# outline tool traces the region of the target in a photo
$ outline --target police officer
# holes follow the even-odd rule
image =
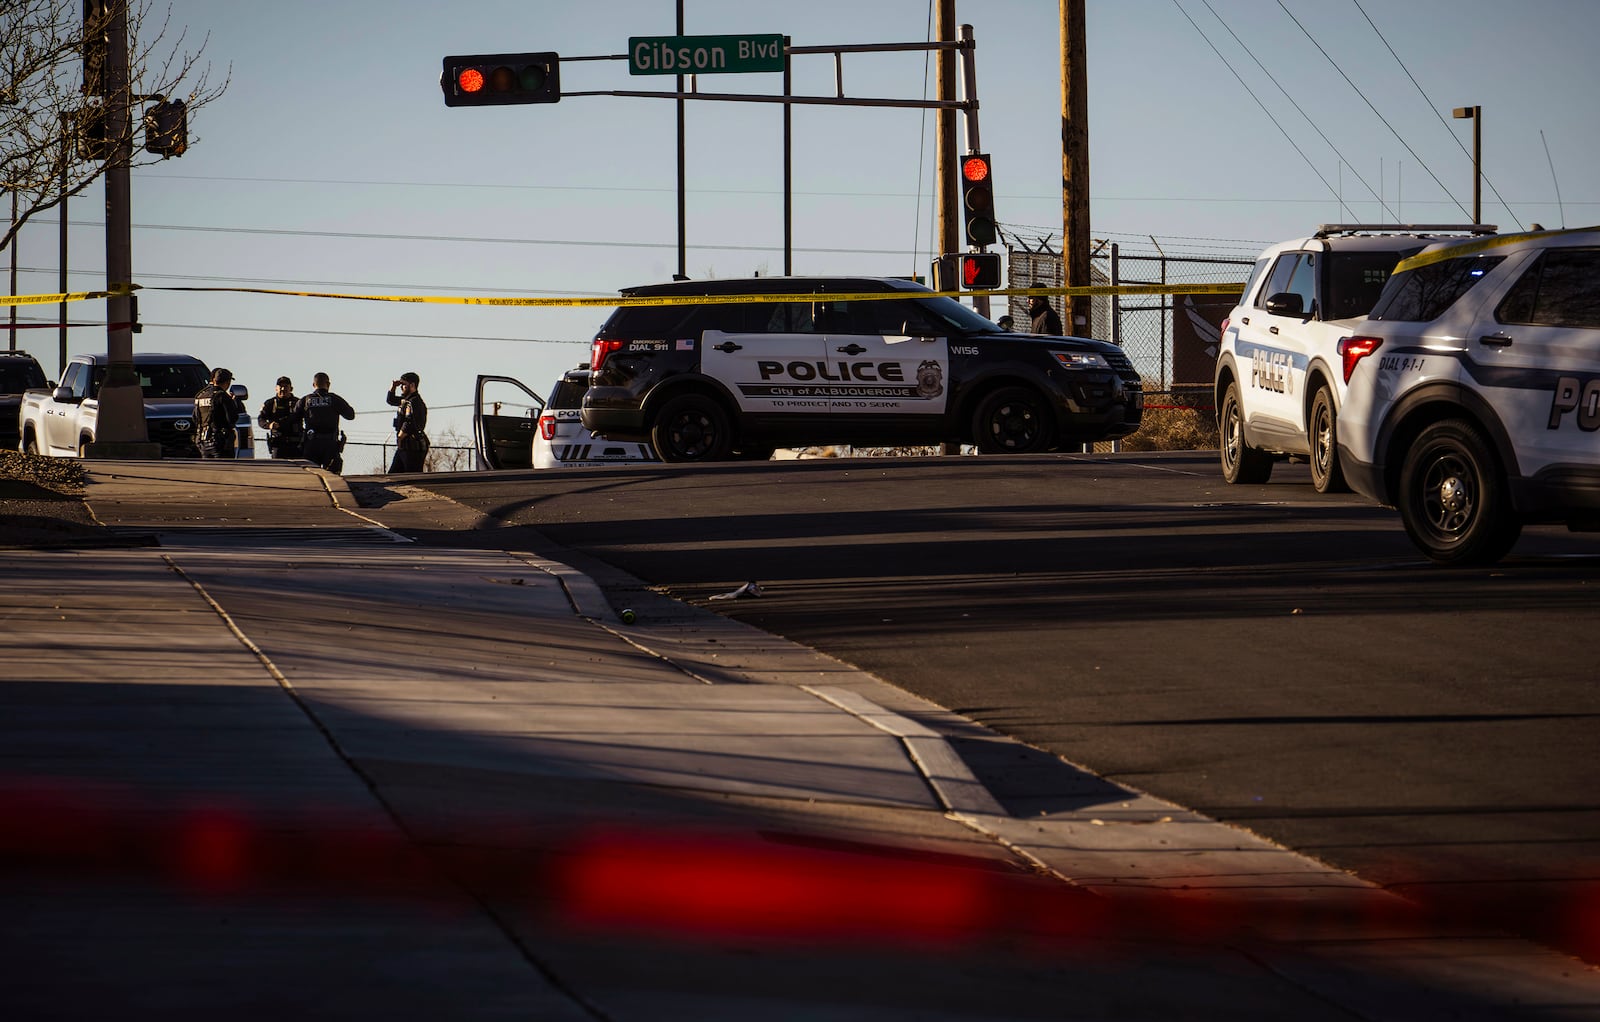
[[[267,443],[271,457],[282,459],[301,458],[303,438],[303,422],[295,413],[299,398],[294,395],[292,382],[288,376],[280,376],[276,382],[276,393],[264,402],[258,415],[258,424],[268,431]]]
[[[397,446],[388,472],[424,472],[424,462],[430,443],[425,431],[428,407],[418,391],[420,376],[414,372],[406,372],[393,382],[386,398],[387,403],[398,408],[393,424],[397,437]]]
[[[233,379],[231,372],[223,367],[213,370],[209,383],[195,395],[195,443],[202,458],[233,459],[237,445],[237,421],[244,410],[241,402],[231,394],[229,387]]]
[[[302,456],[321,467],[336,472],[342,469],[342,442],[339,429],[339,419],[354,420],[356,412],[344,398],[329,391],[330,379],[326,373],[318,372],[313,376],[314,390],[301,398],[295,409],[294,415],[303,425]]]

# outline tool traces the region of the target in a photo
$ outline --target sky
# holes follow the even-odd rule
[[[562,371],[587,360],[589,341],[609,309],[500,308],[160,290],[181,287],[253,287],[369,295],[598,296],[670,278],[677,268],[676,113],[671,100],[589,95],[547,105],[447,109],[438,82],[444,55],[551,50],[562,55],[563,91],[670,90],[673,78],[630,76],[625,60],[570,60],[625,53],[629,36],[674,35],[676,0],[476,0],[468,5],[389,0],[170,0],[171,22],[198,42],[226,93],[192,117],[189,152],[132,173],[134,278],[142,287],[136,350],[188,352],[232,370],[258,407],[282,373],[304,394],[319,369],[362,414],[351,426],[346,472],[375,472],[391,428],[384,390],[404,370],[420,373],[435,444],[468,443],[475,375],[512,375],[543,396]],[[1507,230],[1600,224],[1600,63],[1592,59],[1600,6],[1587,0],[1087,0],[1091,235],[1137,251],[1242,257],[1328,222],[1467,223],[1472,203],[1472,125],[1450,109],[1482,106],[1483,220]],[[796,106],[791,117],[795,273],[927,274],[934,247],[934,115],[915,109]],[[957,21],[973,25],[982,147],[992,155],[998,217],[1006,234],[1033,242],[1061,234],[1059,18],[1056,0],[957,0]],[[686,104],[687,271],[695,279],[783,272],[783,143],[781,106],[697,100]],[[787,33],[795,46],[924,42],[932,32],[929,0],[684,0],[686,34]],[[924,53],[846,54],[841,67],[847,97],[931,99],[932,67]],[[103,190],[96,185],[70,207],[70,289],[104,286]],[[27,225],[18,248],[19,292],[55,293],[59,252],[53,212]],[[834,95],[833,58],[796,56],[795,95]],[[701,92],[781,93],[780,74],[702,76]],[[22,336],[51,374],[58,372],[55,332],[35,329]],[[105,351],[104,329],[74,328],[69,351]],[[105,321],[101,302],[72,309],[73,322]],[[56,321],[49,306],[23,309],[21,321]]]

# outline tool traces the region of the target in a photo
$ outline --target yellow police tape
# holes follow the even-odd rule
[[[1535,237],[1554,236],[1596,230],[1593,227],[1549,231],[1536,231],[1494,236],[1452,244],[1434,251],[1423,252],[1400,261],[1393,270],[1394,275],[1446,261],[1525,241]]]
[[[481,297],[372,295],[234,287],[146,287],[135,284],[133,290],[185,292],[224,292],[363,301],[509,307],[615,307],[829,301],[872,301],[911,298],[999,296],[1126,296],[1236,294],[1243,288],[1241,283],[1202,283],[1198,284],[1152,284],[1017,288],[984,291],[901,291],[849,293],[777,294],[732,294],[588,297]],[[0,305],[54,304],[108,297],[114,292],[98,291],[60,294],[0,296]]]

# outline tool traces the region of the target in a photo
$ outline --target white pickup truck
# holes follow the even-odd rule
[[[24,394],[19,412],[20,448],[24,453],[62,457],[80,457],[85,444],[95,441],[99,390],[109,368],[106,354],[82,354],[70,359],[59,386],[52,389],[31,390]],[[193,443],[195,394],[205,386],[211,373],[202,361],[190,355],[159,353],[135,353],[132,360],[143,394],[144,411],[149,438],[161,445],[162,457],[195,457],[199,453]],[[239,420],[237,458],[254,457],[254,434],[247,410]],[[248,401],[248,391],[240,384],[230,389],[242,401]]]

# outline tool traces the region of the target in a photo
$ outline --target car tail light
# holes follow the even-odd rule
[[[1231,322],[1231,317],[1226,317],[1220,322],[1218,334],[1219,338],[1225,338]]]
[[[621,340],[596,337],[592,343],[590,365],[591,371],[597,371],[601,370],[608,355],[622,349],[625,343]]]
[[[1343,380],[1348,383],[1355,368],[1359,361],[1375,352],[1384,343],[1380,337],[1352,336],[1340,340],[1337,349],[1342,358]]]
[[[556,419],[554,415],[550,414],[545,414],[540,417],[538,421],[538,426],[539,432],[543,439],[547,441],[551,441],[555,440]]]

